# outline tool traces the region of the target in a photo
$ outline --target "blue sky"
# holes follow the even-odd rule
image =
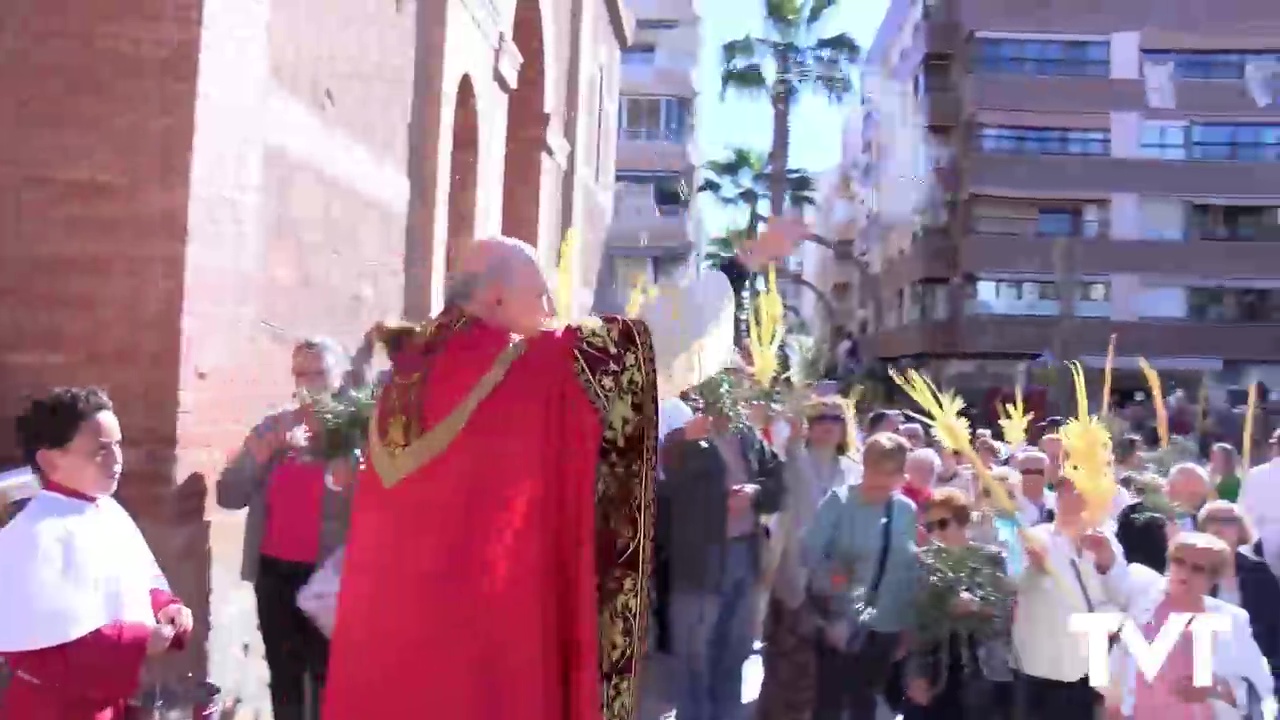
[[[757,0],[697,0],[701,12],[703,44],[698,73],[700,93],[696,107],[699,152],[703,160],[717,157],[736,146],[767,150],[771,133],[771,113],[765,100],[729,96],[722,103],[719,90],[720,47],[726,40],[759,33],[763,25],[758,14],[746,11],[763,4]],[[857,105],[854,97],[841,106],[836,106],[820,96],[802,98],[793,126],[790,166],[818,172],[834,166],[839,157],[841,129],[850,109]],[[887,7],[888,0],[840,0],[825,28],[828,33],[850,32],[865,49],[871,42]],[[709,238],[722,232],[730,219],[712,203],[702,202],[699,207]]]

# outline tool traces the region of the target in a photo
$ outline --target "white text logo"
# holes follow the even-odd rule
[[[1085,635],[1087,640],[1089,683],[1097,689],[1110,686],[1110,639],[1118,632],[1119,644],[1126,648],[1144,678],[1151,683],[1162,668],[1185,631],[1189,629],[1192,637],[1192,682],[1195,687],[1209,687],[1213,685],[1213,634],[1231,632],[1231,618],[1226,614],[1209,614],[1171,613],[1152,642],[1148,643],[1142,631],[1132,620],[1120,613],[1077,613],[1070,616],[1068,626],[1069,632]]]

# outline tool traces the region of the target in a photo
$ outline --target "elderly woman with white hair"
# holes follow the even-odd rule
[[[224,469],[215,489],[218,506],[231,510],[247,509],[241,578],[255,586],[259,621],[270,678],[273,715],[277,720],[314,720],[318,715],[319,697],[325,681],[328,659],[328,639],[298,607],[297,595],[319,566],[345,543],[356,458],[326,462],[319,450],[319,421],[314,409],[314,399],[343,392],[353,384],[364,382],[373,347],[372,332],[354,358],[328,337],[301,340],[292,348],[291,363],[296,404],[267,416],[254,427],[239,450]]]
[[[901,488],[901,492],[914,502],[918,508],[922,507],[928,502],[943,467],[941,458],[936,451],[929,448],[918,448],[912,450],[908,455],[905,467],[905,481]]]
[[[1202,508],[1210,499],[1213,489],[1213,483],[1207,470],[1198,464],[1185,462],[1173,466],[1168,473],[1166,489],[1169,501],[1174,505],[1176,512],[1176,524],[1179,530],[1188,531],[1197,529],[1196,517]]]
[[[1137,720],[1232,720],[1259,717],[1262,704],[1273,704],[1274,683],[1265,659],[1254,639],[1249,612],[1209,595],[1213,587],[1221,578],[1232,553],[1226,544],[1214,536],[1198,532],[1182,532],[1171,541],[1167,576],[1140,565],[1131,566],[1126,614],[1149,644],[1153,642],[1171,616],[1211,614],[1227,617],[1229,631],[1212,634],[1213,678],[1208,687],[1197,687],[1193,680],[1193,635],[1189,628],[1180,634],[1159,671],[1151,678],[1144,677],[1126,643],[1115,644],[1111,658],[1111,685],[1106,695],[1109,717]]]

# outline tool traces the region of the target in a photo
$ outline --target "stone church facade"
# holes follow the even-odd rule
[[[502,232],[535,244],[545,266],[556,264],[564,230],[575,227],[581,239],[573,263],[584,303],[590,303],[612,205],[620,52],[634,25],[621,0],[137,0],[117,3],[18,0],[0,5],[0,378],[0,412],[12,418],[29,394],[57,384],[98,384],[116,399],[126,434],[126,473],[119,495],[143,527],[172,583],[201,619],[198,642],[167,672],[205,674],[250,700],[266,701],[251,589],[237,580],[243,517],[215,509],[209,498],[222,464],[254,420],[289,399],[289,346],[301,336],[326,333],[354,347],[373,320],[402,316],[422,318],[439,309],[448,259],[472,237]],[[0,465],[18,460],[9,430],[0,432]]]

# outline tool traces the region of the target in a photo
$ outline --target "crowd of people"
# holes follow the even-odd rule
[[[974,428],[971,456],[946,447],[908,412],[877,408],[858,417],[840,397],[808,397],[776,412],[743,393],[739,409],[705,401],[696,393],[664,403],[660,513],[659,651],[672,655],[677,720],[733,720],[744,716],[739,703],[742,663],[762,640],[764,677],[754,716],[760,720],[865,719],[897,715],[905,719],[952,718],[1273,718],[1276,670],[1280,672],[1280,542],[1271,488],[1280,467],[1280,432],[1271,438],[1272,459],[1245,472],[1233,445],[1216,444],[1206,462],[1180,462],[1166,468],[1138,434],[1114,440],[1115,493],[1102,518],[1091,518],[1084,499],[1064,470],[1061,417],[1039,424],[1037,442],[1009,446],[993,429]],[[1215,644],[1213,684],[1197,688],[1191,682],[1191,635],[1179,640],[1162,671],[1146,679],[1120,644],[1114,645],[1111,687],[1091,686],[1085,637],[1068,629],[1073,613],[1124,612],[1151,642],[1170,613],[1219,613],[1232,618],[1232,630]],[[981,481],[972,461],[975,455],[995,489]],[[997,500],[1000,494],[1013,499],[1012,513]]]
[[[1214,446],[1205,462],[1164,463],[1145,437],[1094,435],[1107,457],[1084,473],[1079,418],[1045,420],[1034,437],[939,418],[951,401],[863,410],[817,386],[780,388],[750,371],[750,357],[706,377],[703,352],[680,355],[719,330],[688,331],[687,318],[713,305],[721,328],[732,324],[732,303],[724,276],[703,277],[668,290],[660,313],[552,326],[547,284],[528,245],[497,238],[474,243],[449,279],[447,310],[427,326],[375,327],[354,355],[322,337],[298,342],[291,355],[296,402],[257,421],[216,482],[216,501],[227,510],[247,509],[242,576],[255,589],[276,720],[435,716],[471,720],[638,720],[641,683],[667,682],[680,720],[747,720],[741,696],[744,660],[760,648],[765,673],[754,715],[761,720],[873,720],[890,708],[906,720],[968,718],[1187,720],[1273,717],[1280,652],[1280,432],[1271,440],[1272,459],[1248,469],[1230,444]],[[121,720],[134,716],[146,660],[184,647],[197,621],[169,586],[138,527],[111,497],[123,474],[123,432],[108,394],[95,388],[61,388],[33,401],[17,421],[18,444],[39,492],[0,531],[0,652],[10,684],[0,691],[0,717],[24,720]],[[1073,615],[1120,612],[1155,645],[1168,618],[1201,612],[1220,616],[1230,631],[1214,637],[1213,678],[1195,681],[1192,633],[1174,637],[1165,666],[1153,674],[1114,642],[1109,686],[1091,684],[1088,637],[1071,629]],[[786,256],[806,229],[777,220],[746,257],[757,269]],[[333,407],[356,408],[373,406],[351,434],[332,424]],[[369,362],[376,344],[386,349],[392,368],[373,378]],[[640,672],[666,654],[670,673]]]

